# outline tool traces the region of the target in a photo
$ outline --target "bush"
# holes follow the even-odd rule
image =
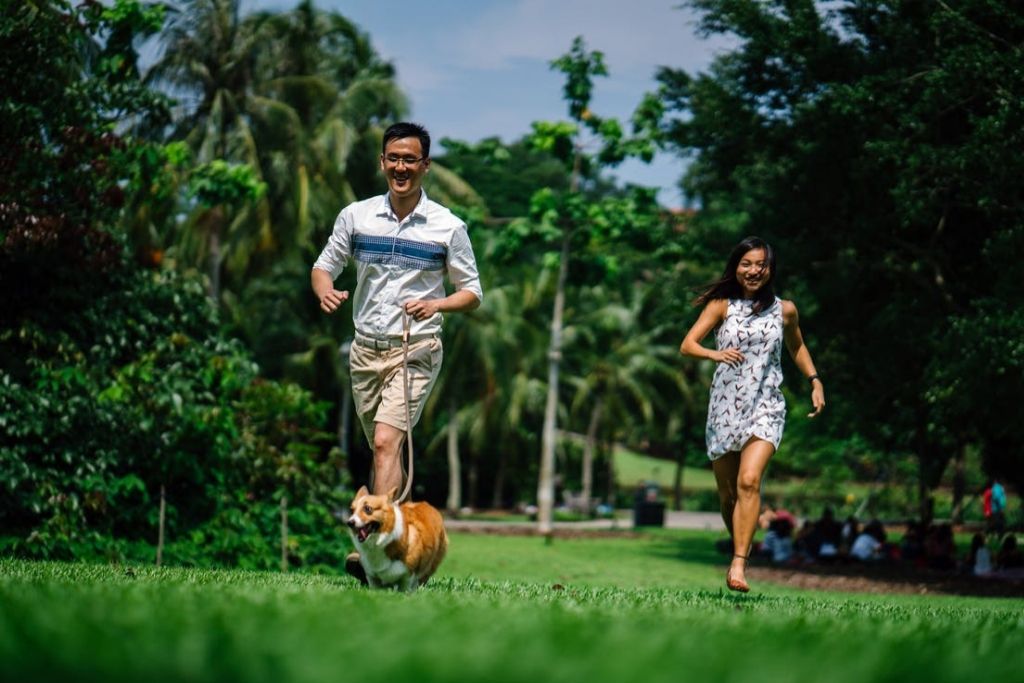
[[[328,510],[338,504],[344,468],[323,427],[327,409],[299,387],[264,381],[245,351],[235,342],[221,339],[209,304],[198,284],[169,274],[135,272],[114,281],[122,285],[95,297],[63,320],[24,318],[0,336],[7,351],[32,349],[19,374],[0,370],[0,482],[6,494],[0,504],[0,525],[9,536],[3,545],[17,554],[32,557],[134,557],[155,540],[160,487],[167,489],[167,532],[170,538],[186,539],[176,557],[193,564],[262,565],[279,536],[279,524],[265,521],[283,495],[291,499],[297,537],[308,539],[295,555],[297,563],[331,561],[337,553],[305,548],[322,533],[336,541]],[[316,512],[301,511],[308,503]]]

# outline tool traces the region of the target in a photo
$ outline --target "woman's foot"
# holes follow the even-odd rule
[[[749,586],[745,579],[744,573],[747,557],[742,555],[734,554],[731,564],[726,576],[726,585],[729,590],[745,593],[749,592]]]

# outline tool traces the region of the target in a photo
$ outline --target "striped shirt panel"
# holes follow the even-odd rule
[[[397,266],[414,270],[436,271],[444,269],[448,250],[444,245],[388,236],[367,235],[357,231],[353,236],[353,256],[356,261]]]

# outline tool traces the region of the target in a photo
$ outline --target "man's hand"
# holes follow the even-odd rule
[[[430,318],[438,312],[440,307],[440,300],[412,300],[405,302],[404,306],[406,313],[416,320],[425,320]]]
[[[349,292],[338,290],[331,288],[324,295],[320,297],[320,307],[326,313],[330,314],[334,312],[349,299]]]

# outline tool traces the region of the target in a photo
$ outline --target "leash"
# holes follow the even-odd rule
[[[408,472],[404,489],[395,504],[400,504],[407,499],[411,491],[414,466],[411,413],[410,415],[411,391],[408,369],[408,354],[411,323],[410,317],[403,305],[402,309],[403,327],[402,340],[403,358],[402,363],[406,427],[406,439]]]

